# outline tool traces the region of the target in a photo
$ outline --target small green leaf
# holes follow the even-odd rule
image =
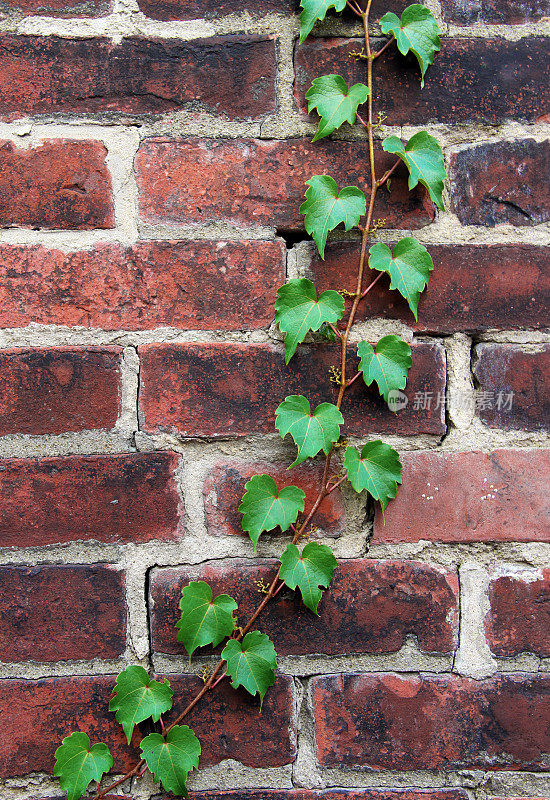
[[[144,738],[141,743],[141,755],[156,780],[161,782],[165,790],[184,797],[189,797],[186,785],[188,773],[194,768],[198,768],[199,757],[201,752],[200,742],[192,730],[187,726],[176,725],[164,736],[158,733],[153,733]]]
[[[218,595],[214,600],[211,587],[205,581],[196,581],[190,583],[182,589],[182,597],[180,601],[181,619],[175,624],[178,631],[177,640],[183,643],[190,657],[197,648],[210,644],[215,647],[227,636],[231,635],[235,626],[233,615],[238,606],[237,602],[227,594]]]
[[[308,110],[309,114],[316,108],[321,119],[318,130],[313,138],[314,142],[330,134],[345,122],[351,124],[355,123],[358,106],[362,104],[367,100],[369,93],[368,87],[361,83],[357,83],[348,89],[346,82],[340,75],[331,74],[314,79],[310,88],[304,97],[309,101]]]
[[[370,386],[374,379],[377,383],[380,393],[388,403],[388,395],[390,391],[402,389],[406,386],[408,372],[412,364],[411,349],[409,345],[398,336],[390,334],[380,339],[375,350],[369,342],[363,341],[358,344],[358,354],[361,358],[359,369],[362,373],[366,385]]]
[[[387,272],[391,278],[390,289],[397,289],[406,300],[416,320],[420,294],[428,284],[433,266],[432,258],[425,247],[412,237],[405,237],[396,244],[393,251],[385,244],[379,243],[370,248],[368,265],[371,269]]]
[[[357,493],[366,489],[373,498],[380,501],[383,511],[391,498],[395,498],[397,491],[397,485],[402,483],[401,474],[402,466],[399,460],[399,455],[393,448],[379,440],[366,443],[360,454],[356,448],[347,447],[344,458],[344,467],[347,471],[349,480]]]
[[[360,217],[366,213],[366,201],[364,193],[356,187],[346,187],[339,191],[336,182],[328,175],[315,175],[306,182],[309,188],[305,192],[306,201],[300,205],[299,213],[306,215],[304,221],[306,230],[313,238],[323,259],[328,232],[336,228],[340,223],[344,223],[346,232],[358,224]]]
[[[286,361],[287,365],[295,352],[298,344],[302,342],[309,330],[317,331],[323,323],[328,322],[334,323],[342,318],[345,305],[344,300],[340,294],[333,290],[328,290],[322,293],[318,299],[314,284],[309,279],[292,279],[286,284],[279,288],[277,292],[277,299],[275,303],[276,319],[282,332],[286,334],[285,339]]]
[[[273,477],[263,474],[253,476],[245,485],[246,491],[238,510],[243,514],[243,520],[242,527],[249,535],[255,547],[261,533],[279,527],[284,533],[296,520],[299,512],[304,510],[305,500],[305,494],[303,490],[295,486],[288,486],[279,490]]]
[[[171,709],[173,692],[167,679],[162,682],[151,679],[143,667],[136,665],[131,665],[118,675],[114,691],[114,695],[109,704],[109,710],[116,712],[116,719],[122,726],[129,745],[132,735],[134,726],[151,716],[156,723],[160,718],[161,714]]]
[[[286,397],[276,410],[276,427],[283,439],[289,432],[298,448],[297,458],[290,467],[301,463],[308,458],[316,455],[321,450],[328,454],[332,444],[338,440],[340,433],[340,426],[345,421],[336,405],[329,403],[321,403],[311,414],[311,407],[309,401],[300,394]]]
[[[268,688],[274,683],[275,679],[274,671],[277,666],[275,648],[268,636],[257,631],[253,631],[246,634],[241,642],[231,638],[223,650],[221,656],[227,663],[227,671],[232,680],[232,687],[242,686],[252,695],[259,694],[262,702]]]
[[[319,334],[324,340],[329,341],[333,343],[337,341],[337,336],[333,329],[326,323],[323,323],[319,329]]]
[[[380,20],[380,26],[383,34],[394,34],[399,51],[405,56],[410,50],[417,57],[421,71],[421,86],[424,87],[424,75],[429,65],[433,63],[436,53],[440,50],[441,44],[439,36],[440,32],[436,19],[427,7],[419,4],[413,4],[404,10],[400,19],[392,12],[386,13]]]
[[[74,732],[63,739],[62,743],[55,752],[55,759],[54,774],[60,778],[60,784],[62,789],[67,792],[68,800],[78,800],[82,797],[91,781],[95,780],[99,783],[103,775],[113,767],[113,759],[107,746],[103,743],[97,743],[92,746],[87,733]]]
[[[442,150],[436,139],[423,130],[411,136],[405,147],[399,137],[391,136],[384,140],[382,146],[385,151],[399,155],[409,170],[409,189],[413,189],[420,181],[428,190],[431,198],[440,209],[444,210],[442,195],[446,173]]]
[[[301,0],[300,5],[303,10],[300,15],[300,44],[307,38],[317,20],[323,20],[327,12],[330,8],[334,8],[338,12],[342,11],[346,5],[346,0]]]
[[[301,555],[297,545],[289,544],[281,557],[281,565],[279,576],[289,588],[294,589],[299,588],[305,605],[317,615],[317,609],[323,593],[319,587],[328,587],[332,579],[336,565],[336,559],[330,547],[313,542],[306,544]]]

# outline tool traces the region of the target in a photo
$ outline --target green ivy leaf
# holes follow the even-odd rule
[[[433,266],[432,258],[425,247],[412,237],[405,237],[396,244],[392,252],[386,244],[379,243],[370,248],[368,265],[371,269],[387,272],[391,278],[390,289],[397,289],[406,300],[416,320],[420,294],[428,284]]]
[[[402,483],[401,474],[402,466],[399,460],[399,455],[393,448],[379,440],[366,443],[360,454],[356,448],[347,447],[344,458],[344,467],[347,471],[349,480],[357,493],[366,489],[375,500],[379,500],[384,511],[390,499],[395,498],[397,491],[397,485]]]
[[[308,331],[317,331],[324,322],[336,322],[343,317],[345,303],[341,295],[333,290],[328,290],[322,293],[318,299],[314,284],[309,279],[292,279],[286,284],[279,288],[277,292],[277,299],[275,303],[276,319],[282,332],[286,334],[285,339],[286,361],[287,365],[295,352],[298,344],[303,341]]]
[[[323,259],[328,232],[336,228],[340,223],[344,223],[346,232],[357,225],[361,216],[366,213],[366,201],[364,193],[357,187],[346,187],[339,191],[336,182],[328,175],[315,175],[306,182],[309,188],[305,192],[306,201],[301,204],[299,212],[305,215],[305,229],[313,238]]]
[[[419,4],[413,4],[404,10],[400,19],[392,12],[387,13],[380,19],[380,26],[383,34],[394,34],[400,52],[405,56],[410,50],[417,58],[421,71],[421,86],[424,87],[424,76],[428,66],[433,63],[436,53],[440,50],[441,44],[439,36],[440,32],[436,19],[427,7]]]
[[[307,38],[317,20],[323,20],[327,12],[330,8],[334,8],[338,12],[342,11],[346,5],[346,0],[301,0],[300,5],[303,10],[300,15],[300,44]]]
[[[317,608],[323,593],[319,587],[329,587],[336,567],[336,559],[330,547],[313,542],[305,545],[301,554],[297,546],[293,544],[289,544],[281,557],[281,566],[279,576],[289,588],[294,590],[299,587],[304,604],[318,616]]]
[[[255,547],[261,533],[279,527],[284,533],[296,520],[299,512],[304,510],[305,500],[305,494],[303,490],[295,486],[288,486],[279,490],[273,477],[263,474],[253,476],[245,485],[246,490],[238,510],[243,514],[243,520],[242,527],[249,535]]]
[[[162,683],[150,678],[147,672],[143,667],[136,665],[131,665],[118,675],[114,690],[114,695],[109,704],[109,710],[116,712],[116,719],[121,724],[129,745],[132,735],[134,726],[151,716],[156,723],[160,718],[161,714],[171,709],[173,693],[167,678]]]
[[[362,373],[366,385],[370,386],[374,379],[377,383],[380,393],[388,403],[388,396],[390,391],[405,388],[409,369],[412,365],[411,349],[409,345],[398,336],[390,334],[380,339],[375,350],[370,343],[363,341],[358,344],[358,354],[361,358],[359,369]]]
[[[311,407],[309,401],[300,394],[286,397],[276,410],[276,427],[283,439],[289,432],[298,448],[297,458],[290,467],[301,463],[308,458],[316,455],[321,450],[328,454],[332,444],[338,440],[340,433],[340,426],[345,421],[336,405],[329,403],[321,403],[311,414]]]
[[[319,329],[319,333],[322,338],[327,341],[333,342],[333,343],[337,341],[337,337],[335,333],[331,327],[327,323],[323,323]]]
[[[113,767],[113,759],[107,746],[103,743],[97,743],[92,746],[87,733],[74,732],[63,739],[62,743],[55,752],[55,759],[54,774],[60,778],[60,784],[62,789],[67,792],[68,800],[78,800],[82,797],[91,781],[95,780],[99,783],[103,775]]]
[[[227,671],[232,680],[232,687],[242,686],[252,695],[259,694],[262,702],[267,690],[275,681],[274,671],[277,665],[275,648],[268,636],[257,631],[253,631],[246,634],[241,642],[231,638],[223,650],[221,656],[227,663]]]
[[[187,726],[176,725],[164,736],[158,733],[153,733],[144,738],[141,743],[141,755],[156,780],[161,782],[165,790],[184,797],[189,797],[186,785],[186,780],[189,772],[194,768],[198,768],[199,757],[201,752],[200,742],[192,730]]]
[[[387,137],[383,142],[382,146],[385,151],[399,155],[409,169],[409,189],[413,189],[420,182],[428,189],[431,199],[440,209],[444,210],[442,194],[446,175],[442,150],[436,139],[423,130],[411,136],[405,147],[399,138],[395,136]]]
[[[310,88],[305,96],[309,102],[308,113],[316,108],[321,119],[318,129],[312,141],[314,142],[330,134],[345,122],[351,124],[355,123],[358,106],[366,102],[369,94],[369,88],[361,83],[357,83],[348,89],[346,82],[340,75],[330,74],[314,79]]]
[[[231,635],[235,627],[233,613],[239,605],[230,595],[222,594],[213,599],[212,588],[205,581],[196,581],[190,583],[182,589],[182,596],[180,601],[181,617],[176,624],[178,631],[177,640],[183,643],[186,650],[191,658],[193,652],[199,647],[211,644],[214,648],[227,636]]]

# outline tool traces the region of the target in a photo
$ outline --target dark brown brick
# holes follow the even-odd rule
[[[160,20],[214,18],[243,11],[243,5],[242,0],[139,0],[140,10],[149,17]],[[247,12],[252,14],[281,13],[288,12],[298,15],[301,10],[299,0],[247,0],[245,7]],[[381,0],[374,0],[371,6],[371,18],[375,19],[387,11],[387,5]],[[348,10],[336,15],[330,9],[327,14],[327,21],[336,18],[347,20],[354,19]],[[397,0],[392,5],[392,11],[401,12],[407,5],[407,0]],[[360,6],[365,7],[365,0],[357,0]]]
[[[182,533],[178,516],[183,514],[176,488],[173,474],[180,460],[176,454],[158,452],[40,459],[10,459],[0,462],[0,545],[7,547],[30,547],[84,540],[119,543],[178,540]]]
[[[494,24],[509,24],[533,22],[550,15],[550,5],[548,0],[473,0],[442,0],[442,14],[445,21],[463,25],[473,24],[479,22]]]
[[[192,800],[467,800],[467,795],[463,789],[412,789],[336,789],[314,790],[301,789],[287,790],[267,790],[241,789],[243,790],[196,792],[191,793]]]
[[[485,619],[485,626],[489,645],[494,654],[500,657],[512,657],[524,652],[534,653],[542,657],[550,657],[550,568],[539,572],[523,573],[516,575],[499,575],[491,581],[489,589],[490,610]]]
[[[0,5],[0,12],[14,11],[30,15],[41,15],[61,17],[96,17],[108,14],[111,9],[111,2],[103,0],[1,0]]]
[[[330,382],[328,367],[336,362],[336,348],[331,346],[300,347],[287,368],[280,349],[270,345],[216,344],[199,344],[149,345],[140,348],[141,364],[140,416],[142,428],[148,432],[175,432],[184,436],[240,436],[256,433],[274,432],[275,408],[287,395],[305,394],[313,408],[320,402],[335,401],[335,385]],[[368,431],[442,434],[445,430],[443,408],[423,410],[412,402],[397,414],[392,413],[374,389],[356,381],[346,396],[344,430],[350,434],[363,435]],[[413,346],[413,365],[408,377],[407,397],[412,399],[416,392],[432,392],[434,397],[445,389],[445,358],[443,348],[438,344],[421,343]],[[349,375],[354,374],[358,363],[356,348],[350,347]]]
[[[363,766],[373,769],[408,770],[452,770],[460,768],[478,768],[486,770],[520,769],[538,771],[547,769],[546,755],[550,749],[550,676],[514,675],[479,681],[455,677],[409,676],[352,673],[320,677],[314,680],[314,702],[318,756],[321,765],[326,767]]]
[[[126,637],[126,615],[123,583],[124,573],[103,566],[63,565],[29,567],[9,566],[0,568],[0,605],[2,609],[2,625],[0,629],[0,657],[2,661],[54,661],[70,659],[114,658],[124,653]]]
[[[0,227],[9,227],[61,229],[108,229],[114,227],[114,210],[112,194],[111,177],[105,163],[107,151],[103,143],[92,141],[74,141],[59,139],[44,141],[41,145],[26,150],[18,148],[10,141],[0,142]],[[1,88],[0,84],[0,108],[1,104]]]

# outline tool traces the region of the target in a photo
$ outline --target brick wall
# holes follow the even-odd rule
[[[332,399],[331,346],[303,345],[288,369],[273,318],[274,293],[285,277],[310,276],[320,288],[351,288],[359,243],[334,237],[322,262],[307,239],[298,210],[307,177],[318,171],[364,187],[368,169],[363,133],[346,127],[337,138],[313,144],[303,98],[312,77],[337,71],[348,80],[365,80],[365,63],[348,55],[361,46],[352,17],[328,20],[299,48],[295,0],[1,0],[0,32],[0,798],[10,800],[60,797],[52,772],[54,748],[68,731],[79,728],[111,743],[121,770],[136,758],[106,707],[116,672],[133,662],[170,676],[181,708],[199,683],[196,673],[215,656],[207,650],[189,662],[175,638],[178,592],[186,580],[202,578],[235,595],[245,610],[257,602],[255,582],[272,574],[282,536],[263,536],[255,560],[236,508],[249,475],[264,470],[285,481],[291,450],[273,431],[274,408],[286,394],[302,391],[315,401]],[[420,91],[417,69],[394,53],[380,60],[375,85],[377,108],[388,116],[384,132],[404,135],[426,126],[441,144],[447,161],[446,212],[438,212],[422,189],[408,194],[403,170],[380,195],[374,216],[388,220],[380,239],[390,243],[410,229],[432,252],[436,269],[415,323],[405,304],[380,281],[352,334],[355,340],[397,331],[414,344],[407,407],[396,416],[357,382],[344,409],[348,434],[361,440],[379,432],[403,453],[404,483],[384,517],[348,489],[331,495],[320,508],[318,535],[335,549],[340,564],[317,619],[285,592],[260,621],[280,652],[278,677],[263,706],[222,683],[189,720],[203,742],[202,771],[190,780],[197,800],[471,800],[550,797],[550,516],[548,507],[550,343],[549,49],[548,0],[426,0],[445,32],[442,50]],[[295,470],[309,497],[314,495],[320,468],[314,461]],[[408,3],[374,0],[374,18]],[[135,798],[159,797],[159,788],[145,780]],[[393,160],[377,146],[379,168]]]

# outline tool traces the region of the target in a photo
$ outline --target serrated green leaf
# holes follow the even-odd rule
[[[338,12],[342,11],[346,5],[346,0],[301,0],[300,5],[303,10],[300,15],[300,44],[307,38],[317,20],[323,20],[327,12],[330,8],[334,8]]]
[[[380,26],[383,34],[394,34],[399,51],[405,56],[410,50],[417,58],[421,71],[421,86],[424,87],[424,75],[429,65],[433,63],[436,53],[440,50],[441,44],[439,36],[440,32],[436,19],[427,7],[419,4],[413,4],[404,10],[400,19],[392,12],[386,13],[380,20]]]
[[[295,486],[288,486],[279,490],[273,477],[263,474],[253,476],[245,485],[245,493],[238,510],[243,514],[242,527],[249,535],[255,547],[261,533],[279,527],[284,533],[296,520],[299,512],[304,510],[305,500],[305,494],[303,490]]]
[[[419,182],[427,188],[432,200],[440,209],[444,210],[442,195],[446,173],[442,150],[436,139],[423,130],[412,136],[405,146],[397,136],[390,136],[384,140],[382,146],[385,151],[399,155],[409,170],[409,189],[413,189]]]
[[[379,440],[366,443],[360,454],[356,448],[347,447],[344,458],[344,467],[347,471],[349,480],[357,493],[366,489],[372,497],[380,502],[384,511],[390,499],[395,498],[397,491],[397,485],[402,483],[401,476],[402,465],[399,460],[399,455],[393,448]]]
[[[370,343],[363,341],[358,344],[358,354],[361,360],[358,368],[362,373],[366,385],[370,386],[373,381],[377,383],[380,393],[388,403],[388,392],[405,388],[409,369],[412,365],[411,349],[409,345],[398,336],[390,334],[380,339],[375,350]]]
[[[361,83],[357,83],[348,89],[346,82],[340,75],[330,74],[314,79],[310,88],[305,96],[308,101],[308,114],[316,109],[321,119],[316,133],[312,141],[314,142],[330,134],[346,121],[351,125],[355,123],[358,106],[366,102],[369,94],[369,88]]]
[[[74,732],[63,739],[62,743],[55,752],[55,760],[54,773],[60,780],[61,788],[67,792],[68,800],[79,800],[85,792],[91,781],[100,782],[103,775],[113,767],[113,759],[107,746],[103,743],[97,743],[92,746],[87,733]]]
[[[182,589],[182,596],[179,606],[182,612],[181,617],[175,626],[178,630],[177,641],[182,642],[191,659],[193,652],[199,647],[207,645],[217,646],[225,637],[231,635],[235,626],[233,615],[238,606],[237,602],[227,594],[218,595],[214,600],[211,587],[205,581],[193,581]]]
[[[317,331],[323,323],[329,322],[334,323],[343,317],[345,303],[342,296],[334,290],[328,290],[322,293],[318,299],[314,284],[309,279],[293,279],[278,289],[275,305],[275,317],[280,329],[285,335],[286,364],[288,364],[295,352],[298,344],[302,342],[309,331]]]
[[[243,686],[251,695],[259,694],[262,702],[268,688],[274,683],[275,679],[274,671],[277,666],[275,647],[268,636],[257,631],[253,631],[246,634],[241,642],[231,638],[223,650],[221,656],[227,663],[227,672],[231,678],[233,687]]]
[[[428,284],[433,266],[432,258],[425,247],[412,237],[405,237],[396,244],[392,252],[386,244],[379,243],[370,248],[368,265],[371,269],[387,272],[391,278],[390,289],[397,289],[406,300],[416,320],[417,318],[418,304],[421,293]]]
[[[306,181],[308,188],[305,193],[306,200],[301,204],[299,212],[305,216],[304,222],[306,230],[313,238],[323,259],[328,232],[336,228],[340,223],[344,224],[346,232],[357,225],[361,216],[366,213],[366,201],[364,193],[356,187],[346,187],[339,191],[336,182],[328,175],[316,175]]]
[[[114,690],[114,695],[109,704],[109,710],[114,711],[117,721],[121,724],[129,745],[132,735],[134,726],[151,716],[156,723],[162,714],[171,708],[173,692],[167,679],[162,682],[151,679],[143,667],[136,665],[131,665],[118,675]]]
[[[279,576],[289,588],[294,589],[299,588],[305,605],[317,615],[317,609],[323,593],[319,587],[327,588],[330,584],[336,567],[336,559],[330,547],[313,542],[305,545],[301,554],[297,546],[293,544],[289,544],[281,557],[281,566]]]
[[[312,413],[309,401],[300,394],[286,397],[276,410],[276,427],[283,439],[289,432],[298,448],[297,458],[290,467],[301,463],[310,457],[314,456],[322,450],[328,455],[332,444],[338,440],[340,433],[340,426],[345,421],[336,405],[329,403],[321,403]]]
[[[187,726],[176,725],[164,736],[158,733],[153,733],[144,738],[141,743],[141,755],[156,780],[161,782],[164,789],[180,796],[189,797],[186,785],[187,776],[194,768],[198,768],[199,757],[201,752],[200,742],[192,730]]]

